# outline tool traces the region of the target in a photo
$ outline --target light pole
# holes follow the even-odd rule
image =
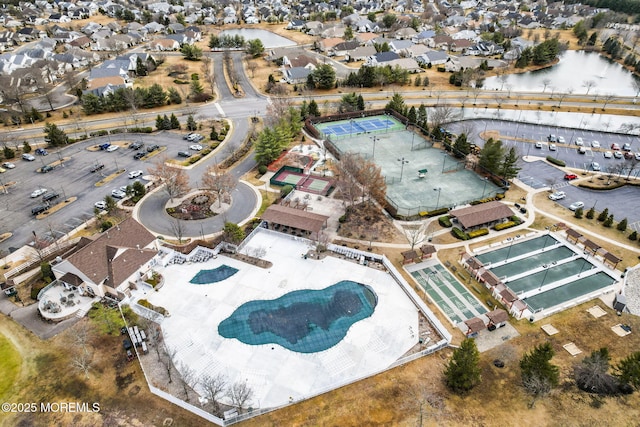
[[[401,163],[401,170],[400,181],[402,181],[403,173],[403,169],[405,164],[410,162],[409,161],[408,159],[407,161],[404,157],[396,159]]]
[[[511,249],[515,240],[515,239],[512,238],[511,242],[508,249],[507,255],[504,261],[507,262],[509,258]]]
[[[484,182],[483,191],[481,199],[484,199],[485,195],[486,188],[488,180],[488,177],[485,177],[483,178]]]
[[[414,144],[415,132],[415,123],[414,125],[413,123],[414,127],[412,131],[412,138],[411,147],[411,151],[413,151]]]
[[[443,153],[443,164],[442,173],[444,174],[446,162],[447,154],[445,153]]]
[[[370,138],[373,142],[372,158],[375,158],[375,151],[376,143],[379,139],[378,137],[374,136],[370,136]]]
[[[433,190],[438,192],[438,194],[436,206],[436,211],[439,207],[439,201],[441,193],[441,187],[437,187],[439,188],[434,188]]]

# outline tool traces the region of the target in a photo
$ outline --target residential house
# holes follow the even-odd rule
[[[412,39],[418,34],[413,28],[409,27],[405,27],[400,29],[395,32],[394,37],[399,40],[405,40]]]
[[[322,22],[318,21],[309,21],[305,23],[304,30],[307,33],[312,36],[320,34],[324,28],[324,24]]]
[[[392,60],[385,63],[382,65],[388,65],[393,68],[398,67],[401,69],[408,71],[412,73],[425,72],[420,66],[416,60],[412,58],[397,58],[399,59]]]
[[[180,43],[176,40],[171,39],[167,38],[158,38],[160,39],[155,39],[150,42],[148,46],[150,50],[159,51],[175,51],[180,49]]]
[[[75,252],[66,259],[52,266],[53,273],[57,280],[76,287],[80,292],[93,296],[110,296],[121,299],[130,294],[130,289],[134,287],[145,274],[149,273],[156,262],[155,258],[158,252],[159,247],[155,237],[133,218],[129,218],[118,225],[106,231],[94,240],[88,243]]]
[[[359,43],[356,41],[348,41],[339,43],[331,48],[328,53],[329,56],[339,56],[341,57],[347,55],[347,53],[358,47]]]
[[[311,65],[307,67],[299,67],[285,68],[282,70],[285,81],[290,84],[301,84],[306,82],[309,76],[313,71],[316,68]]]
[[[327,38],[323,39],[318,42],[318,49],[323,52],[328,54],[332,48],[340,43],[344,42],[344,39],[339,37],[336,37],[332,38]]]
[[[449,57],[448,53],[446,51],[436,50],[430,50],[420,55],[415,58],[417,62],[426,65],[430,64],[433,66],[445,64],[448,61]]]
[[[370,57],[376,54],[376,50],[374,46],[358,46],[357,48],[345,54],[345,59],[348,61],[366,61]]]
[[[300,19],[292,19],[288,24],[286,28],[288,30],[293,30],[302,31],[305,25],[305,21]]]
[[[413,41],[409,40],[391,40],[389,43],[390,50],[398,54],[400,54],[407,49],[414,45]]]
[[[400,58],[398,54],[394,52],[379,52],[367,59],[366,65],[374,66],[385,65],[389,62]]]

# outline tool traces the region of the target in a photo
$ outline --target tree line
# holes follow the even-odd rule
[[[95,94],[88,92],[83,95],[81,99],[82,108],[87,115],[99,114],[106,112],[119,112],[131,110],[136,110],[140,108],[148,109],[171,104],[182,104],[182,97],[175,87],[171,87],[166,91],[158,84],[154,84],[149,87],[127,88],[119,88],[111,92],[104,96],[99,96]]]

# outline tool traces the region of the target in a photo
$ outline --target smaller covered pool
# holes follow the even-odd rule
[[[326,350],[340,342],[353,324],[372,315],[377,304],[377,296],[371,288],[356,282],[345,280],[321,290],[301,290],[288,293],[275,300],[260,300],[250,301],[240,306],[226,319],[221,322],[218,328],[219,334],[226,338],[235,338],[248,345],[278,344],[290,350],[302,353],[312,353]]]
[[[219,282],[224,280],[230,277],[236,273],[238,269],[228,266],[224,264],[214,269],[206,270],[201,270],[188,282],[194,284],[209,284]]]

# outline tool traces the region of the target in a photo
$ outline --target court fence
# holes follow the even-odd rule
[[[303,169],[298,167],[284,165],[277,171],[274,174],[270,179],[270,184],[280,186],[292,185],[295,189],[296,185],[295,184],[289,183],[285,181],[281,181],[276,179],[282,172],[292,172],[298,174],[303,173]]]

